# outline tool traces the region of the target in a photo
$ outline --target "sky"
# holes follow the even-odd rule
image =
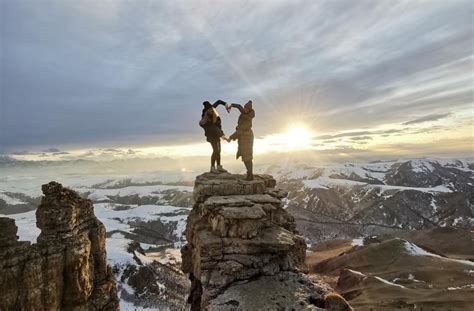
[[[470,1],[443,0],[420,1],[377,0],[288,1],[273,0],[247,1],[101,1],[1,0],[1,51],[0,154],[31,159],[108,158],[146,156],[204,155],[210,152],[198,123],[203,101],[223,100],[238,103],[253,99],[256,115],[254,126],[257,153],[306,149],[328,153],[363,153],[369,155],[423,156],[436,155],[454,156],[474,154],[473,118],[474,114],[474,4]],[[239,113],[220,111],[226,134],[232,134]],[[235,153],[234,145],[224,145],[224,153]]]

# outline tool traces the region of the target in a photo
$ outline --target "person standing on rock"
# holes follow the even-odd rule
[[[205,132],[206,140],[211,144],[213,151],[211,157],[211,164],[210,173],[217,173],[228,172],[221,166],[221,145],[220,138],[227,140],[223,131],[221,123],[221,119],[216,109],[220,104],[225,106],[225,102],[221,100],[217,100],[212,106],[208,101],[203,102],[204,107],[202,111],[202,116],[199,125],[203,128]]]
[[[253,104],[250,99],[243,107],[239,104],[231,103],[233,104],[226,104],[226,108],[229,113],[233,107],[240,111],[240,115],[238,120],[238,124],[234,133],[229,137],[228,141],[237,140],[238,142],[238,150],[236,156],[236,158],[242,157],[242,161],[243,161],[247,170],[247,180],[253,180],[253,151],[254,135],[252,129],[252,121],[255,116],[255,112],[253,108]]]

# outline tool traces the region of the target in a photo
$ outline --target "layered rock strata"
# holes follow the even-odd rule
[[[14,220],[7,218],[0,218],[0,310],[118,310],[118,301],[115,284],[111,269],[107,264],[105,245],[105,227],[94,215],[92,201],[82,198],[74,191],[64,188],[55,181],[42,186],[43,195],[42,200],[36,212],[37,225],[41,232],[35,244],[28,242],[18,241],[17,230]]]
[[[254,181],[245,181],[244,176],[229,174],[213,174],[207,173],[197,177],[194,190],[195,205],[189,216],[185,233],[188,243],[182,250],[183,264],[183,271],[189,274],[192,284],[189,302],[193,310],[207,309],[230,310],[247,310],[259,307],[267,309],[317,309],[315,302],[320,300],[326,292],[314,284],[303,274],[306,246],[304,238],[296,231],[294,218],[284,210],[282,200],[287,194],[275,189],[276,181],[270,175],[256,175]]]

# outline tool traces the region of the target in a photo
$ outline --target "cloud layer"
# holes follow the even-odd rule
[[[185,3],[173,1],[41,1],[2,1],[2,51],[0,121],[0,154],[37,147],[42,150],[51,146],[106,146],[190,143],[202,139],[201,129],[197,127],[202,101],[221,99],[238,102],[254,99],[257,115],[255,130],[259,136],[279,131],[290,122],[303,122],[331,139],[348,131],[373,132],[372,128],[394,123],[413,125],[471,112],[473,103],[473,6],[469,1],[194,1]],[[224,118],[226,133],[235,126],[236,115]]]

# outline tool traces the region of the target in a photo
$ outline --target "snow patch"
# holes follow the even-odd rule
[[[350,269],[346,269],[349,271],[350,271],[350,272],[363,277],[366,277],[366,275],[358,271]]]
[[[141,261],[143,265],[148,265],[152,264],[154,260],[151,258],[147,257],[147,256],[140,253],[136,251],[134,251],[135,256]]]
[[[465,218],[462,217],[458,217],[453,220],[453,224],[451,225],[456,226]]]
[[[448,291],[456,290],[465,289],[474,289],[474,284],[465,284],[467,285],[456,287],[447,287]]]
[[[435,257],[443,260],[455,262],[467,265],[474,266],[474,262],[473,262],[466,260],[461,260],[444,257],[426,251],[421,248],[413,243],[406,241],[404,241],[404,246],[409,255],[416,256],[424,256]]]
[[[397,284],[394,283],[384,279],[377,276],[374,276],[374,278],[388,285],[399,287],[404,289],[408,289],[407,288],[401,285]]]
[[[108,259],[110,265],[112,266],[116,264],[134,264],[133,255],[126,251],[131,240],[125,238],[125,236],[121,233],[114,233],[108,238],[106,240],[107,259]]]
[[[363,238],[356,238],[358,239],[353,239],[351,245],[354,246],[364,246]]]
[[[151,309],[152,308],[145,308],[137,306],[136,306],[132,303],[125,301],[121,299],[120,301],[119,308],[121,311],[125,310],[126,311],[139,311],[156,310],[155,308]]]
[[[36,226],[36,210],[23,213],[6,215],[0,214],[1,217],[7,217],[15,220],[16,225],[18,228],[17,236],[18,235],[20,241],[29,241],[33,243],[36,243],[38,235],[42,232]]]
[[[15,198],[13,198],[9,196],[4,193],[0,193],[0,199],[1,199],[7,203],[5,204],[11,205],[15,205],[26,204],[26,203]]]
[[[355,181],[342,179],[335,179],[327,177],[318,177],[320,178],[309,180],[304,180],[303,182],[305,187],[309,189],[328,189],[332,187],[343,187],[347,188],[352,187],[357,187],[357,186],[368,189],[379,189],[383,192],[393,190],[404,191],[408,190],[417,191],[428,193],[434,192],[447,193],[453,192],[453,190],[443,185],[441,185],[434,187],[408,187],[404,186],[382,185],[378,185]]]
[[[433,209],[433,213],[437,213],[437,212],[439,208],[437,204],[436,203],[435,197],[433,197],[432,196],[430,205]]]
[[[84,191],[90,192],[88,198],[95,201],[105,201],[109,200],[108,196],[130,196],[137,195],[141,197],[148,196],[155,197],[159,197],[162,192],[168,190],[174,190],[186,192],[192,192],[194,188],[187,186],[179,186],[157,185],[151,186],[130,186],[122,188],[116,189],[107,189],[87,188],[83,188],[79,190]]]
[[[303,182],[306,188],[315,189],[329,189],[328,187],[323,184],[321,178],[317,178],[319,179],[309,180],[304,180]]]
[[[413,172],[418,173],[429,173],[434,171],[434,168],[431,162],[427,160],[412,160],[410,162],[412,169]]]

